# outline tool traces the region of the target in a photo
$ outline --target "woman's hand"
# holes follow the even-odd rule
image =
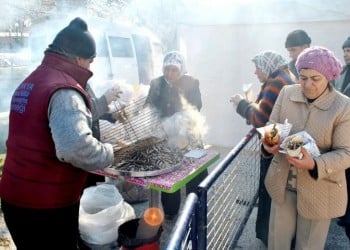
[[[312,170],[315,168],[315,164],[314,160],[304,147],[301,148],[301,153],[300,157],[292,157],[287,154],[286,153],[286,158],[289,163],[295,167],[299,169],[303,169]]]
[[[261,142],[266,152],[267,151],[269,153],[274,155],[277,154],[280,149],[280,146],[281,142],[278,142],[280,143],[274,145],[270,145],[265,143],[264,139],[262,139]]]
[[[245,99],[242,95],[238,94],[233,95],[230,99],[231,104],[232,103],[234,108],[238,108],[237,107],[240,101],[243,101],[241,100]]]

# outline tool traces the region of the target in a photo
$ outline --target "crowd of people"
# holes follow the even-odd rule
[[[262,139],[261,146],[260,179],[259,188],[258,211],[256,223],[256,237],[260,239],[268,249],[324,249],[331,219],[339,217],[338,224],[345,227],[345,232],[350,240],[350,205],[348,201],[350,191],[349,156],[349,138],[345,135],[349,125],[349,98],[344,95],[349,96],[350,71],[348,65],[350,61],[350,37],[342,45],[346,65],[342,69],[341,63],[329,49],[319,46],[311,46],[311,37],[303,30],[294,30],[287,35],[285,46],[291,59],[289,63],[282,63],[269,72],[265,68],[275,60],[270,59],[262,60],[263,64],[256,64],[256,57],[252,58],[256,68],[255,73],[262,84],[261,90],[255,102],[251,102],[238,94],[232,95],[231,100],[237,113],[247,120],[247,123],[257,128],[273,123],[283,123],[287,119],[292,124],[291,135],[303,131],[311,135],[320,151],[320,156],[313,156],[302,146],[302,157],[292,157],[280,151],[282,140],[277,144],[272,146]],[[274,87],[272,92],[268,87],[282,69],[288,66],[289,78],[289,83],[284,86]],[[274,53],[271,51],[264,51],[260,54]]]
[[[103,169],[114,162],[114,154],[112,144],[100,142],[99,118],[115,122],[118,118],[108,114],[108,104],[117,99],[121,92],[118,85],[112,86],[100,98],[96,97],[88,81],[93,74],[89,68],[96,55],[96,45],[85,21],[80,18],[75,18],[59,32],[46,50],[41,64],[15,90],[11,102],[10,118],[6,157],[0,185],[1,206],[5,221],[17,249],[79,249],[79,230],[78,226],[79,200],[84,188],[105,180],[88,172]],[[320,155],[315,156],[302,147],[302,157],[296,158],[280,152],[281,141],[275,145],[270,145],[261,140],[261,149],[258,210],[256,225],[256,236],[270,249],[323,249],[332,218],[339,218],[339,224],[345,227],[346,234],[350,239],[350,206],[348,202],[350,190],[350,135],[347,131],[350,125],[350,36],[342,46],[346,65],[342,68],[340,62],[329,49],[318,46],[311,46],[311,37],[303,30],[295,30],[287,35],[285,46],[291,58],[290,63],[281,55],[271,50],[262,51],[252,58],[257,78],[262,85],[256,100],[252,102],[238,93],[230,97],[236,112],[255,128],[263,127],[270,123],[283,123],[286,119],[293,124],[291,134],[304,131],[310,134],[320,151]],[[199,112],[202,106],[199,80],[189,75],[186,69],[184,56],[179,51],[169,51],[163,59],[163,75],[151,81],[146,103],[159,110],[161,118],[166,118],[183,109],[183,99]],[[166,219],[173,220],[179,212],[181,197],[179,191],[172,194],[162,193],[161,199]],[[186,185],[186,193],[195,192],[197,185],[209,174],[206,170]]]

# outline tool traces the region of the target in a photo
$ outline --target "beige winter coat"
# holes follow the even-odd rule
[[[302,92],[299,84],[283,87],[274,106],[270,119],[271,122],[283,123],[287,119],[293,125],[290,135],[300,131],[307,131],[315,140],[317,145],[321,152],[320,156],[316,158],[318,175],[317,179],[312,178],[308,170],[298,170],[297,175],[297,205],[298,213],[304,217],[310,219],[327,219],[342,216],[345,212],[347,204],[347,194],[345,174],[345,169],[350,166],[350,99],[330,86],[317,100],[309,105]],[[272,199],[278,204],[282,204],[285,199],[285,194],[289,168],[289,164],[282,153],[278,153],[274,157],[269,168],[265,181],[266,188]]]

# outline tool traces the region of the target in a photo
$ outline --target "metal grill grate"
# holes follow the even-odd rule
[[[114,148],[114,156],[115,160],[113,165],[105,169],[106,172],[121,175],[140,177],[153,176],[170,172],[178,168],[183,156],[183,152],[176,148],[168,146],[167,136],[164,130],[159,116],[157,111],[148,105],[145,106],[145,98],[142,98],[121,109],[121,104],[116,103],[118,112],[116,114],[120,117],[119,121],[114,124],[106,121],[100,121],[101,141],[111,143]]]
[[[154,138],[165,139],[165,133],[161,125],[160,119],[157,110],[145,105],[144,106],[146,97],[130,103],[128,106],[121,108],[121,106],[118,102],[114,102],[117,112],[118,116],[121,118],[119,122],[113,123],[115,124],[106,121],[100,120],[101,141],[105,142],[109,142],[113,144],[116,150],[123,147],[133,144],[143,139],[150,138]]]

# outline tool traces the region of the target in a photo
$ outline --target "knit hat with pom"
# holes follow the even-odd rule
[[[82,18],[77,17],[70,22],[68,26],[61,30],[56,36],[53,41],[49,46],[49,50],[50,49],[67,56],[76,56],[81,57],[87,59],[92,58],[96,56],[96,47],[94,39],[88,30],[87,24]]]
[[[334,53],[326,48],[318,46],[313,46],[302,51],[298,57],[296,63],[296,67],[299,73],[301,69],[312,69],[317,71],[322,74],[330,81],[335,79],[339,76],[342,69],[341,62],[335,57]]]

